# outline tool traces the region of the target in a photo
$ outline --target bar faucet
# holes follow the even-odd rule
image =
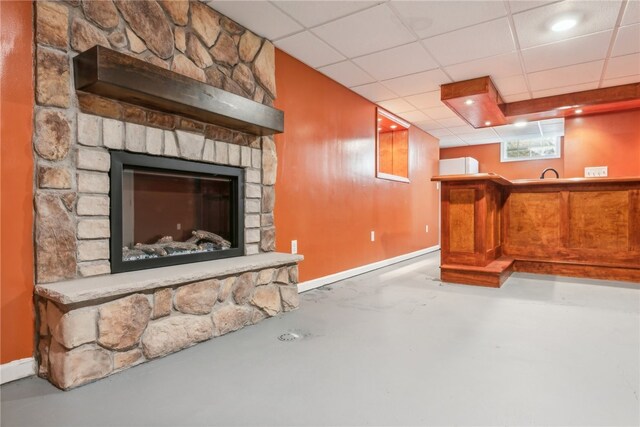
[[[559,178],[559,173],[553,168],[546,168],[542,173],[539,179],[545,179],[545,176],[546,172],[551,171],[555,172],[556,178]]]

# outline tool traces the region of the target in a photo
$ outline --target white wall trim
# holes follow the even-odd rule
[[[440,245],[436,245],[434,246],[406,254],[387,259],[362,266],[318,278],[303,282],[298,284],[298,292],[301,293],[314,289],[342,280],[384,267],[436,251],[440,249]]]
[[[35,375],[36,371],[35,366],[35,359],[32,357],[16,360],[0,365],[0,384],[4,384],[15,380]]]

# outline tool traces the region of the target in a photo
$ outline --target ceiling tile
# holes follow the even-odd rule
[[[485,128],[477,129],[471,128],[471,130],[466,132],[462,131],[463,130],[456,131],[453,129],[451,129],[453,133],[459,136],[464,140],[467,141],[472,138],[493,138],[494,142],[497,141],[498,136],[497,135],[493,128]]]
[[[427,116],[423,113],[423,112],[415,110],[417,111],[411,111],[400,114],[401,118],[411,123],[414,123],[422,121],[429,120]]]
[[[397,95],[379,83],[371,83],[360,86],[353,87],[350,89],[359,94],[369,100],[375,102],[387,100],[392,99],[397,97]]]
[[[465,123],[464,125],[460,126],[448,127],[447,129],[453,133],[453,134],[462,138],[461,134],[462,135],[465,135],[472,134],[474,130],[475,129],[471,126]]]
[[[522,70],[517,52],[513,52],[507,54],[489,57],[445,67],[445,71],[456,81],[461,81],[488,75],[493,78],[506,77],[521,74]]]
[[[441,106],[429,108],[421,110],[428,116],[432,119],[436,120],[454,117],[458,117],[452,110],[442,104]]]
[[[537,98],[577,92],[595,89],[598,87],[598,81],[591,82],[579,84],[541,90],[533,92],[534,98]]]
[[[524,93],[523,93],[511,95],[502,95],[503,100],[508,103],[521,101],[531,99],[531,97],[528,92]]]
[[[600,60],[605,58],[610,44],[613,31],[605,31],[536,47],[522,50],[522,54],[527,72],[533,72],[570,65]]]
[[[523,75],[517,75],[515,76],[493,79],[493,81],[497,88],[501,96],[518,94],[526,92],[528,90],[525,79]]]
[[[350,58],[367,54],[408,43],[416,39],[386,5],[383,4],[317,27],[312,31],[339,51]]]
[[[357,86],[373,82],[374,79],[355,65],[349,61],[345,61],[320,68],[318,70],[341,84],[348,87]]]
[[[293,56],[301,61],[314,68],[320,67],[329,64],[338,62],[346,59],[345,57],[329,46],[324,42],[308,31],[306,31],[281,39],[275,42],[277,47]]]
[[[426,70],[433,69],[439,67],[436,63],[426,51],[417,41],[409,44],[378,52],[354,59],[357,64],[374,77],[379,80],[389,79]]]
[[[437,122],[433,120],[427,119],[428,120],[416,121],[414,124],[421,129],[430,132],[434,130],[443,129],[443,127]]]
[[[393,113],[398,114],[414,110],[414,107],[401,98],[397,98],[395,99],[379,102],[378,101],[378,105],[387,110]]]
[[[446,137],[440,138],[439,144],[440,148],[447,148],[460,146],[464,146],[469,145],[457,137],[453,136],[455,137]]]
[[[429,131],[429,133],[433,136],[440,138],[453,136],[453,134],[447,129],[442,128],[440,129],[434,129]]]
[[[608,87],[636,83],[640,82],[640,74],[634,75],[617,78],[611,79],[607,79],[603,80],[601,87]]]
[[[339,1],[331,2],[329,8],[326,1],[274,1],[273,3],[307,28],[313,27],[369,7],[374,5],[380,2],[372,1]]]
[[[540,137],[542,136],[538,127],[537,122],[530,122],[524,127],[517,127],[513,125],[498,126],[493,128],[499,137],[503,139],[514,138],[524,138],[522,139]]]
[[[514,51],[515,47],[507,19],[503,18],[491,21],[430,38],[422,41],[437,60],[444,66],[466,62],[477,59],[506,53]]]
[[[422,109],[440,106],[443,105],[440,99],[440,90],[435,90],[437,91],[433,91],[405,97],[405,101],[406,100],[417,108]]]
[[[620,56],[633,53],[640,52],[640,24],[637,24],[619,28],[619,29],[611,56]]]
[[[493,1],[392,1],[391,6],[396,9],[405,22],[411,27],[420,38],[426,38],[486,21],[501,17],[506,15],[506,10],[502,2]]]
[[[456,117],[443,118],[435,120],[442,125],[444,127],[449,128],[453,131],[452,127],[453,128],[458,127],[467,127],[470,129],[474,129],[467,122],[459,117],[455,116]]]
[[[640,53],[633,54],[611,58],[609,60],[605,74],[605,78],[609,79],[640,74]]]
[[[440,84],[449,83],[450,79],[439,69],[428,71],[409,75],[393,79],[382,81],[382,84],[401,96],[407,96],[430,91],[439,90]]]
[[[632,0],[627,2],[626,8],[622,20],[621,25],[628,25],[636,23],[640,23],[640,2],[636,0]]]
[[[274,40],[301,30],[304,28],[272,4],[265,1],[231,1],[217,0],[208,3],[212,8],[232,19],[247,28],[253,32],[270,40]]]
[[[564,124],[560,123],[562,124],[543,124],[541,125],[542,133],[544,137],[552,137],[563,136],[564,134]]]
[[[533,91],[537,91],[591,82],[599,80],[602,72],[604,61],[591,62],[532,73],[528,74],[530,86]]]
[[[620,9],[621,1],[566,1],[555,3],[513,15],[517,36],[522,49],[584,35],[612,29],[616,22]],[[565,18],[572,18],[578,21],[576,26],[564,32],[553,32],[550,27],[559,20]]]
[[[559,0],[530,0],[532,1],[526,0],[511,0],[509,1],[511,13],[516,13],[527,10],[535,8],[551,3]]]
[[[462,137],[463,141],[467,143],[467,145],[479,145],[494,144],[499,143],[502,141],[501,140],[497,135],[493,137],[470,137],[464,136]]]

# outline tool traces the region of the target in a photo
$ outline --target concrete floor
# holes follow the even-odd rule
[[[640,286],[628,283],[595,281],[514,274],[500,290],[447,284],[437,282],[439,253],[435,253],[302,294],[301,309],[69,392],[61,392],[42,379],[30,378],[2,386],[1,426],[86,426],[301,425],[569,425],[636,426],[640,424]],[[284,343],[276,338],[286,332],[296,332],[304,338]]]

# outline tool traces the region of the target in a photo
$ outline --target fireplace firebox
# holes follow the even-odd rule
[[[167,158],[113,151],[111,157],[111,272],[130,271],[244,255],[244,188],[243,169]]]

